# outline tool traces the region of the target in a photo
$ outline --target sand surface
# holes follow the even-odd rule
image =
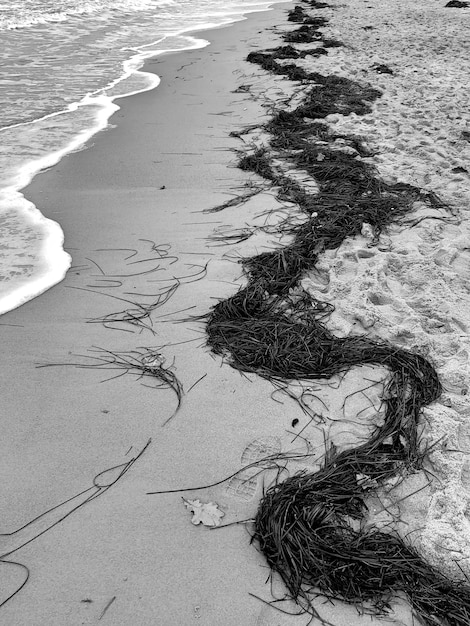
[[[242,376],[206,349],[203,323],[187,318],[205,314],[215,302],[235,292],[244,281],[237,259],[282,244],[274,225],[296,209],[279,203],[270,191],[220,213],[203,212],[235,195],[249,177],[235,167],[235,150],[244,144],[228,134],[236,128],[266,120],[273,102],[289,99],[295,85],[243,61],[249,51],[279,45],[276,30],[286,27],[286,3],[229,27],[200,34],[212,43],[208,48],[159,57],[145,66],[163,78],[157,90],[119,101],[121,108],[111,119],[112,128],[96,136],[89,146],[37,177],[25,193],[45,215],[60,222],[74,264],[63,283],[0,319],[3,344],[2,389],[2,555],[30,569],[26,587],[0,610],[0,625],[25,626],[96,624],[267,626],[308,623],[307,617],[287,617],[262,603],[285,593],[278,581],[268,584],[269,569],[250,541],[249,525],[242,523],[212,531],[193,524],[181,498],[218,502],[225,524],[252,519],[264,487],[274,476],[247,471],[213,488],[166,495],[146,495],[150,491],[203,486],[215,483],[264,456],[281,451],[308,451],[310,456],[290,469],[315,468],[323,455],[325,436],[339,446],[351,446],[367,437],[380,415],[380,389],[386,373],[376,368],[357,368],[340,381],[319,382],[305,395],[305,385],[291,384],[290,394],[308,399],[310,413],[301,413],[298,404],[255,375]],[[416,543],[429,559],[456,575],[455,559],[468,571],[470,528],[466,513],[470,486],[468,462],[468,281],[468,172],[453,171],[468,166],[470,121],[464,102],[468,73],[467,12],[441,8],[444,2],[378,4],[356,0],[321,13],[330,19],[328,31],[347,45],[307,64],[315,70],[370,82],[385,92],[369,116],[330,116],[329,122],[341,130],[362,135],[376,153],[371,159],[380,173],[439,193],[453,208],[444,215],[428,215],[417,206],[407,229],[393,229],[373,248],[366,232],[322,260],[322,275],[305,277],[304,287],[338,306],[330,324],[338,334],[366,331],[431,356],[447,389],[441,402],[424,411],[425,436],[436,445],[429,459],[436,478],[425,491],[402,503],[403,495],[422,487],[422,477],[413,477],[375,511],[387,523],[399,501],[406,532],[418,529]],[[156,389],[133,368],[109,369],[109,361],[137,358],[171,368],[184,390],[180,410],[174,389]],[[337,625],[374,623],[350,607],[326,605],[321,612]],[[154,308],[146,328],[120,321],[129,299]],[[0,579],[5,598],[24,581],[25,568],[0,562]],[[219,237],[245,229],[254,230],[245,242],[226,244]],[[399,608],[395,623],[412,623],[406,607]],[[377,74],[372,64],[387,63],[394,75]],[[378,383],[367,395],[357,393],[371,377]]]
[[[384,180],[405,182],[438,194],[448,205],[448,211],[430,211],[417,204],[405,227],[393,228],[376,248],[367,246],[367,237],[346,243],[330,258],[325,258],[321,267],[329,277],[328,288],[321,287],[322,297],[338,306],[330,324],[338,335],[364,332],[421,353],[433,362],[445,387],[441,400],[423,411],[424,438],[434,447],[429,455],[431,483],[428,490],[414,498],[409,498],[403,507],[406,523],[401,531],[412,533],[423,554],[436,566],[457,577],[470,574],[469,467],[469,348],[468,323],[470,312],[468,273],[470,258],[468,251],[470,192],[470,116],[466,103],[466,86],[470,79],[468,64],[470,12],[447,8],[441,2],[395,2],[374,8],[373,3],[356,1],[330,12],[327,31],[347,45],[315,61],[315,70],[371,83],[384,92],[368,116],[328,116],[333,130],[364,136],[374,155],[370,159]],[[417,476],[410,480],[408,494],[421,485]],[[374,68],[384,63],[393,73],[378,73]],[[398,490],[387,505],[402,499],[404,493]]]

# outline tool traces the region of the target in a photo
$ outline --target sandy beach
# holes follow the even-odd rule
[[[282,599],[287,591],[251,541],[252,522],[264,491],[277,477],[275,469],[241,468],[280,453],[299,457],[288,464],[288,473],[317,470],[323,461],[326,441],[345,451],[366,440],[385,419],[382,399],[387,370],[376,365],[360,365],[327,381],[289,380],[282,389],[257,374],[238,371],[209,349],[202,315],[247,284],[239,260],[281,247],[293,239],[282,225],[303,220],[295,203],[282,200],[264,179],[236,167],[238,158],[267,142],[262,127],[281,106],[293,109],[306,86],[246,62],[248,53],[283,45],[281,33],[297,26],[286,19],[294,4],[284,3],[226,27],[196,34],[211,43],[207,47],[150,59],[144,69],[162,77],[157,89],[121,100],[108,129],[51,169],[38,175],[24,193],[46,216],[61,223],[72,265],[64,281],[34,300],[0,317],[4,361],[1,370],[3,432],[1,456],[3,500],[0,573],[2,602],[27,582],[0,610],[0,624],[11,626],[56,626],[90,624],[269,626],[309,623],[310,615],[288,616],[276,610],[298,611],[294,602],[269,605],[273,598]],[[385,7],[355,0],[311,13],[329,19],[324,34],[345,44],[328,49],[328,54],[295,60],[304,69],[366,83],[382,92],[367,114],[332,114],[325,118],[333,132],[357,136],[371,151],[364,159],[383,180],[414,185],[441,198],[446,209],[416,202],[406,220],[376,236],[367,228],[321,256],[315,270],[302,278],[302,288],[314,298],[334,303],[336,309],[327,324],[337,336],[366,335],[417,352],[434,363],[445,392],[421,412],[420,433],[430,448],[425,472],[407,475],[397,488],[373,496],[368,505],[374,522],[385,527],[393,521],[402,536],[415,532],[414,546],[436,567],[452,577],[470,575],[468,376],[468,267],[470,120],[465,104],[468,10],[449,9],[436,0],[409,8],[404,0]],[[346,604],[319,601],[319,613],[337,626],[381,622]],[[224,527],[212,529],[192,524],[186,500],[217,503]],[[406,602],[395,602],[390,622],[409,625],[414,619]],[[210,211],[255,186],[264,189],[244,203]],[[299,171],[292,175],[314,190],[316,182]],[[253,124],[254,132],[239,138],[229,134]],[[376,71],[381,63],[391,72]]]

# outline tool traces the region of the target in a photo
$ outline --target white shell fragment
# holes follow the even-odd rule
[[[219,526],[221,522],[221,518],[225,515],[224,512],[219,509],[217,504],[212,502],[204,503],[197,499],[195,500],[187,500],[183,498],[183,501],[187,509],[191,511],[193,515],[191,522],[195,525],[201,524],[212,527]]]

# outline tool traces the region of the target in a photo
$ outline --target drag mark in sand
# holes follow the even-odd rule
[[[455,224],[454,214],[436,195],[409,184],[385,182],[363,157],[368,155],[366,146],[355,136],[333,133],[323,119],[332,113],[364,115],[370,111],[370,104],[382,95],[375,89],[338,76],[325,76],[278,60],[286,57],[285,46],[274,50],[249,54],[248,60],[261,65],[265,70],[314,85],[303,91],[302,103],[292,110],[277,110],[264,129],[270,140],[242,158],[239,167],[262,176],[278,189],[278,198],[301,207],[306,221],[290,230],[292,240],[289,246],[242,260],[248,283],[233,296],[217,304],[205,318],[209,347],[242,372],[252,372],[279,385],[282,381],[326,379],[362,364],[384,366],[390,373],[382,398],[386,417],[365,443],[340,453],[332,444],[327,447],[323,465],[318,472],[301,471],[281,481],[281,474],[262,498],[255,521],[253,538],[273,571],[278,573],[301,610],[322,621],[314,605],[315,597],[342,600],[374,615],[387,615],[397,594],[404,593],[417,617],[427,625],[466,626],[470,621],[470,586],[447,578],[393,531],[385,532],[366,521],[366,498],[379,487],[386,488],[409,472],[421,470],[427,451],[420,446],[418,424],[423,407],[438,399],[442,388],[433,366],[421,355],[360,333],[338,338],[325,325],[333,305],[314,297],[301,285],[308,272],[313,272],[323,253],[338,249],[344,241],[370,231],[371,245],[377,245],[384,230],[392,224],[402,223],[418,202],[429,212],[421,218]],[[291,43],[321,43],[320,27],[326,24],[325,18],[308,16],[300,6],[289,13],[291,20],[303,24],[283,38]],[[300,172],[318,188],[314,194],[293,175]]]

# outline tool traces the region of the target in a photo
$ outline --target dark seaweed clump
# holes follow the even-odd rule
[[[309,25],[317,29],[326,25],[328,20],[322,17],[312,17],[301,7],[297,5],[294,9],[288,12],[288,21],[300,23],[304,24]]]
[[[315,474],[297,474],[269,490],[261,503],[256,520],[256,539],[271,568],[280,573],[291,595],[308,611],[312,597],[320,593],[331,599],[340,599],[380,615],[387,613],[398,591],[407,596],[412,608],[423,624],[465,625],[470,623],[470,592],[466,585],[448,579],[422,559],[417,552],[398,537],[374,528],[355,530],[351,524],[351,519],[360,522],[365,512],[364,494],[367,489],[366,483],[359,485],[358,476],[362,477],[362,470],[367,469],[367,479],[380,481],[395,472],[402,459],[393,449],[378,445],[375,449],[368,446],[366,450],[356,450],[332,457],[326,461],[323,469]],[[367,468],[362,461],[366,452],[369,460]]]
[[[369,153],[361,138],[333,133],[323,119],[332,113],[364,115],[370,112],[372,103],[382,94],[374,87],[336,76],[326,76],[277,62],[270,51],[251,53],[248,59],[271,72],[311,83],[297,109],[276,111],[264,129],[270,136],[269,145],[244,156],[238,166],[259,175],[271,183],[280,199],[296,203],[306,217],[301,225],[291,226],[287,220],[283,229],[292,236],[290,245],[241,260],[248,283],[233,296],[216,304],[206,317],[207,342],[213,352],[224,357],[234,368],[274,381],[325,379],[361,364],[386,366],[391,378],[384,395],[385,421],[363,445],[339,454],[331,447],[319,472],[301,472],[271,486],[263,497],[256,516],[253,538],[272,569],[282,577],[290,595],[307,612],[317,616],[312,599],[317,595],[343,600],[382,615],[390,609],[390,601],[400,593],[406,594],[415,613],[425,625],[469,626],[470,620],[470,588],[446,578],[426,562],[398,536],[364,524],[367,492],[402,473],[421,468],[424,454],[419,445],[417,428],[422,407],[438,399],[442,388],[432,364],[419,354],[360,335],[338,338],[329,331],[325,323],[334,305],[316,299],[302,289],[300,282],[324,251],[338,248],[345,239],[360,234],[365,222],[371,226],[377,238],[388,226],[404,218],[418,199],[432,206],[443,207],[439,197],[408,184],[383,182],[372,165],[363,159]],[[319,191],[314,194],[287,175],[290,168],[305,171],[316,183]],[[302,26],[297,33],[312,34],[311,26]],[[296,9],[291,14],[303,19],[304,12]],[[292,31],[283,38],[291,43]]]
[[[318,26],[314,25],[309,25],[305,24],[298,29],[288,33],[284,37],[284,41],[292,43],[310,43],[321,39],[321,35],[318,30]]]
[[[281,64],[277,62],[276,58],[283,58],[276,56],[276,51],[271,52],[253,52],[248,55],[247,59],[249,62],[258,64],[264,69],[274,74],[287,76],[292,80],[302,81],[308,79],[310,73],[294,64]]]
[[[291,45],[277,47],[268,51],[270,54],[272,59],[291,59],[304,58],[307,56],[319,56],[328,54],[324,47],[324,41],[323,43],[323,47],[316,47],[300,51],[295,48]],[[255,56],[251,56],[248,60],[252,62],[258,62],[256,59],[260,53],[255,53]]]
[[[295,22],[305,22],[303,21],[309,17],[309,16],[302,7],[297,5],[293,9],[288,12],[288,21]]]
[[[322,2],[318,2],[317,0],[302,0],[302,1],[313,9],[319,9],[328,8],[330,5],[326,3]]]

